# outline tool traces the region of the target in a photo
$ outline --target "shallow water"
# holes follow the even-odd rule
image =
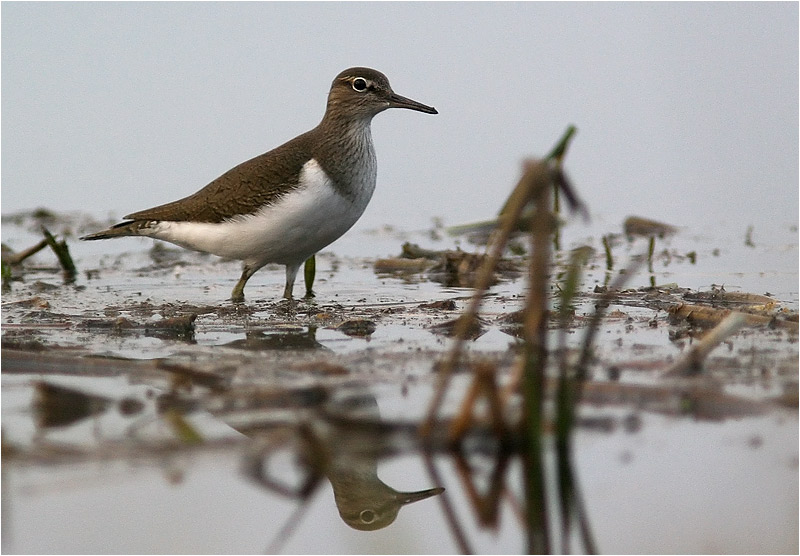
[[[283,271],[263,269],[249,283],[247,310],[236,310],[226,299],[238,276],[238,265],[178,250],[176,262],[154,267],[149,241],[79,243],[68,240],[80,274],[75,284],[63,286],[51,252],[40,252],[3,297],[3,551],[10,552],[392,553],[517,552],[526,550],[525,531],[518,513],[523,502],[520,460],[512,457],[483,506],[485,523],[492,507],[500,512],[494,528],[485,525],[456,455],[438,450],[427,460],[401,425],[420,421],[433,392],[435,365],[452,341],[434,328],[459,316],[472,290],[444,286],[419,273],[403,277],[375,274],[374,259],[398,254],[403,240],[438,249],[452,247],[455,242],[440,233],[387,230],[343,238],[317,259],[316,298],[289,309],[275,298],[282,289]],[[678,380],[664,377],[664,370],[692,346],[691,338],[672,339],[679,327],[637,294],[614,302],[602,324],[575,438],[575,464],[595,541],[600,552],[797,552],[798,506],[797,334],[779,329],[746,327],[710,354],[703,376]],[[754,247],[745,245],[743,229],[684,230],[672,239],[657,241],[652,272],[645,267],[628,281],[631,288],[669,283],[703,292],[723,283],[726,290],[773,295],[787,311],[797,311],[797,229],[776,226],[776,230],[755,233]],[[482,311],[483,333],[467,345],[470,357],[486,357],[498,365],[501,383],[508,379],[516,340],[502,317],[520,308],[525,278],[504,278],[490,290]],[[332,487],[387,497],[383,484],[404,492],[443,486],[446,492],[402,507],[392,525],[375,531],[354,530],[339,514]],[[597,253],[587,269],[577,316],[594,311],[593,291],[648,246],[645,239],[614,244],[615,267],[607,272],[595,221],[594,228],[568,227],[561,243],[568,248],[589,237]],[[42,410],[35,402],[40,380],[95,396],[89,416],[61,426],[44,426]],[[497,457],[477,443],[465,451],[478,491],[489,488]],[[3,242],[18,250],[38,241],[34,224],[3,219]],[[198,314],[191,335],[159,330],[157,323],[186,311]],[[471,379],[463,371],[454,378],[441,413],[452,415]],[[382,436],[341,425],[337,416],[395,426]],[[361,319],[375,323],[372,335],[347,335],[340,323]],[[577,320],[566,338],[568,347],[578,346],[584,332]],[[454,309],[426,309],[419,304],[454,299]],[[142,326],[131,330],[108,326],[121,316]],[[448,519],[443,504],[452,506],[456,525]],[[582,550],[573,530],[571,551]]]

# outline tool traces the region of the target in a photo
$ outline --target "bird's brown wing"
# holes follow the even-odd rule
[[[194,194],[179,200],[127,215],[124,219],[155,221],[190,221],[216,223],[240,215],[253,213],[266,204],[274,203],[279,197],[297,187],[300,172],[303,166],[311,157],[312,130],[268,152],[240,164],[225,173]]]

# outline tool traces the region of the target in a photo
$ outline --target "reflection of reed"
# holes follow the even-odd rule
[[[519,228],[524,213],[528,210],[530,242],[529,271],[529,289],[523,314],[523,351],[511,387],[501,396],[496,385],[495,370],[492,365],[476,364],[473,380],[450,430],[452,441],[459,443],[471,424],[477,400],[484,399],[489,407],[489,422],[501,446],[512,436],[507,431],[519,431],[524,474],[526,509],[527,548],[529,553],[550,553],[552,549],[547,474],[544,461],[546,450],[545,434],[547,425],[545,402],[548,392],[545,371],[549,354],[547,347],[547,327],[549,308],[551,250],[559,246],[557,214],[559,202],[558,195],[563,193],[571,208],[584,210],[561,169],[562,160],[575,129],[571,126],[546,160],[525,161],[522,177],[501,211],[485,262],[477,276],[474,296],[454,331],[455,340],[448,355],[439,367],[436,389],[425,420],[420,427],[421,436],[429,439],[437,421],[437,414],[467,338],[468,324],[477,318],[481,302],[490,284],[490,280],[513,231]],[[580,390],[579,385],[585,374],[580,367],[570,373],[565,358],[566,350],[560,349],[561,360],[554,419],[558,466],[558,490],[561,513],[562,549],[567,552],[571,520],[579,520],[583,544],[588,553],[595,550],[572,468],[570,442]],[[505,461],[501,455],[486,499],[478,496],[463,465],[459,467],[460,475],[475,506],[481,523],[495,525],[497,504]],[[562,310],[570,305],[577,286],[579,273],[586,259],[575,256],[568,270],[561,302]],[[515,417],[509,415],[510,397],[517,394],[522,396],[522,413]],[[459,527],[452,529],[463,551],[468,549]]]

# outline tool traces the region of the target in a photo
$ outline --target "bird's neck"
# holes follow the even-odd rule
[[[371,118],[356,118],[328,111],[316,130],[317,142],[314,155],[320,163],[328,176],[333,180],[338,190],[346,197],[359,197],[366,193],[368,199],[375,185],[377,170],[376,158],[371,133]]]

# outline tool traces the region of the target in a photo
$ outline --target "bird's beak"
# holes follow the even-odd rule
[[[438,114],[438,111],[434,107],[428,106],[408,98],[402,96],[393,92],[388,95],[388,100],[391,108],[404,108],[431,114]]]
[[[398,500],[404,505],[419,501],[442,493],[445,489],[441,487],[414,492],[401,492],[397,493]]]

